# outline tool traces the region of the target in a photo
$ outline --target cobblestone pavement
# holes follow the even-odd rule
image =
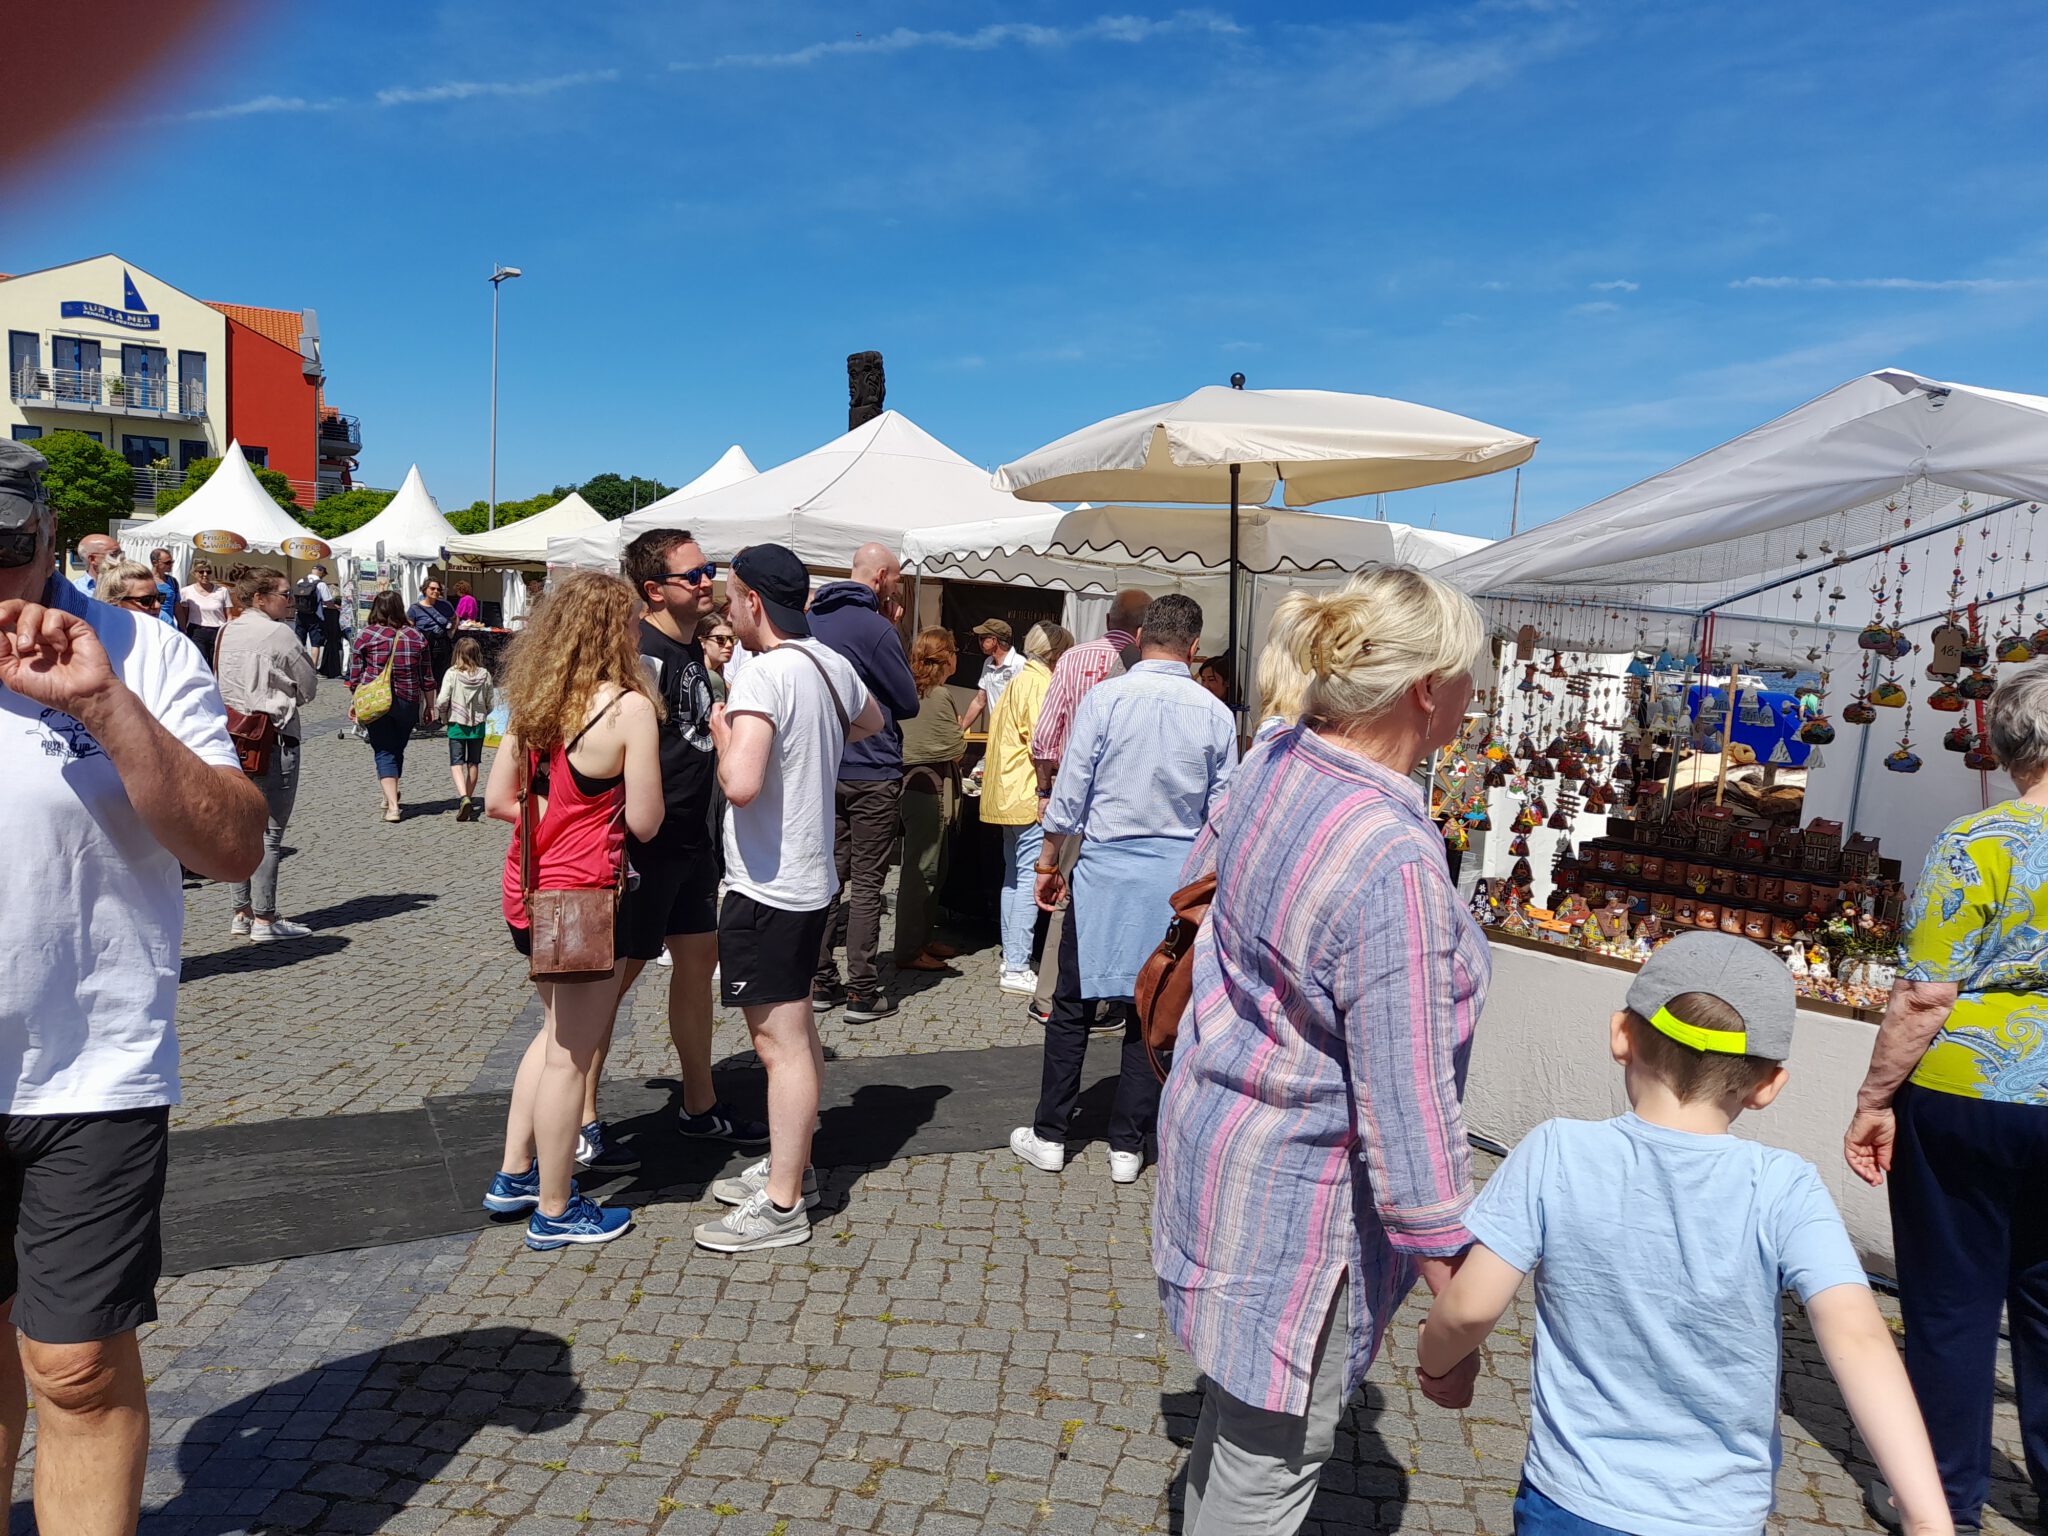
[[[161,1321],[143,1334],[155,1418],[143,1529],[155,1536],[299,1531],[642,1532],[793,1536],[808,1532],[1139,1532],[1177,1529],[1182,1465],[1200,1401],[1192,1363],[1164,1336],[1146,1249],[1152,1175],[1118,1188],[1093,1144],[1059,1177],[1023,1168],[1004,1150],[825,1171],[825,1201],[809,1245],[733,1261],[695,1249],[688,1235],[711,1207],[653,1204],[626,1239],[589,1253],[530,1254],[516,1228],[183,1277],[163,1284]],[[494,1078],[530,1032],[529,993],[496,914],[503,830],[430,815],[389,828],[378,821],[366,750],[334,734],[314,728],[284,883],[286,908],[322,931],[308,944],[230,947],[225,892],[193,890],[184,994],[187,1124],[400,1107]],[[1343,1426],[1308,1527],[1318,1532],[1504,1532],[1527,1420],[1527,1299],[1495,1336],[1474,1409],[1460,1417],[1429,1406],[1412,1387],[1413,1301]],[[1859,1489],[1872,1473],[1798,1311],[1787,1309],[1784,1467],[1774,1532],[1866,1530]],[[840,1054],[877,1054],[1036,1041],[1017,999],[998,996],[986,953],[873,1027],[826,1026]],[[657,970],[623,1017],[615,1070],[659,1076],[670,1071]],[[2001,1377],[1992,1533],[2033,1512],[2017,1471],[2017,1428],[2010,1376]],[[440,742],[415,744],[408,803],[447,799]],[[12,1525],[26,1531],[32,1428]],[[745,1049],[736,1021],[724,1020],[717,1052]]]

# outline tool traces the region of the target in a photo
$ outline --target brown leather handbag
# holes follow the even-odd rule
[[[534,849],[535,818],[531,789],[534,755],[527,752],[521,773],[519,835],[521,850],[521,882],[530,935],[529,980],[575,981],[600,979],[612,973],[616,962],[614,943],[617,910],[624,890],[625,860],[621,858],[614,880],[606,886],[537,890]]]
[[[278,734],[275,718],[264,712],[244,713],[229,707],[227,711],[229,736],[237,752],[241,769],[246,775],[259,776],[267,773],[271,765]]]
[[[1190,1004],[1193,981],[1192,948],[1213,901],[1217,884],[1216,874],[1210,873],[1174,892],[1171,898],[1173,915],[1164,938],[1140,968],[1133,992],[1140,1027],[1156,1077],[1164,1083],[1181,1021]]]

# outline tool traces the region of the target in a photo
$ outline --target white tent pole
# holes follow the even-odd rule
[[[1240,654],[1240,629],[1238,609],[1240,464],[1233,463],[1229,466],[1230,484],[1229,540],[1227,595],[1228,613],[1228,653],[1231,659],[1231,675],[1226,702],[1234,714],[1241,708],[1242,693],[1239,684],[1239,677],[1243,670],[1243,659]]]

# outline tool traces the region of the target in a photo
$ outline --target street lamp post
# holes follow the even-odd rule
[[[498,290],[504,280],[521,277],[521,268],[500,266],[494,262],[494,269],[489,278],[493,290],[492,303],[492,350],[491,375],[489,498],[487,528],[494,529],[496,499],[495,484],[497,432],[498,339]]]

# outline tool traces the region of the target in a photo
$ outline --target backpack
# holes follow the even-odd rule
[[[316,623],[319,618],[319,607],[318,584],[315,578],[307,576],[298,583],[294,593],[295,615],[301,622],[308,624]]]

